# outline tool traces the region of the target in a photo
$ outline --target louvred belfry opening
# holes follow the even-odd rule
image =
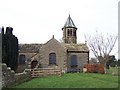
[[[63,31],[63,39],[64,43],[75,43],[76,45],[77,41],[77,35],[76,34],[77,28],[74,23],[69,14],[69,18],[68,16],[67,20],[64,25],[62,29]]]

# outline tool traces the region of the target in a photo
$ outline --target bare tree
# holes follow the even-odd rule
[[[104,66],[109,59],[110,54],[114,47],[117,40],[117,36],[113,35],[108,35],[108,34],[105,36],[97,32],[96,33],[94,36],[86,35],[85,36],[86,41],[91,50],[100,63],[104,64]]]

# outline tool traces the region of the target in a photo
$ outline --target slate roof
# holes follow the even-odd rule
[[[89,49],[86,44],[78,44],[70,43],[72,44],[65,43],[61,43],[54,38],[50,39],[47,43],[43,44],[19,44],[19,53],[39,53],[39,49],[44,45],[51,41],[51,40],[55,40],[57,44],[60,44],[65,50],[66,51],[67,50],[69,52],[89,52]]]
[[[69,14],[69,17],[67,19],[66,23],[65,23],[63,28],[68,27],[72,27],[77,28],[74,23]]]
[[[39,52],[39,48],[43,45],[41,44],[19,44],[19,53],[38,53]]]
[[[63,44],[64,47],[69,51],[74,51],[72,52],[77,51],[83,51],[88,52],[89,50],[89,49],[86,44]]]

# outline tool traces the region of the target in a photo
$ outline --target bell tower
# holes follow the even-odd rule
[[[69,18],[68,16],[67,20],[62,29],[63,31],[63,38],[62,38],[64,43],[75,43],[76,45],[77,41],[77,32],[76,34],[77,28],[74,23],[69,14]]]

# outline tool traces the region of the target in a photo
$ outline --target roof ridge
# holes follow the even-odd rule
[[[76,28],[76,27],[70,15],[70,13],[65,24],[64,23],[64,27],[72,27]]]

